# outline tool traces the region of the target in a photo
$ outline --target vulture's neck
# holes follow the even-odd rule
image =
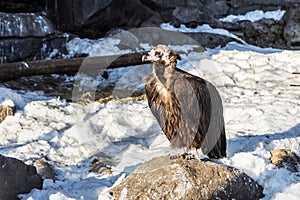
[[[158,80],[164,84],[170,80],[173,74],[176,67],[176,62],[170,62],[172,63],[168,63],[168,65],[156,64],[155,62],[153,65],[153,74]]]

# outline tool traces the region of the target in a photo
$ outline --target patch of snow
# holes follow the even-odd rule
[[[68,52],[68,56],[67,54],[66,57],[71,57],[77,54],[86,54],[90,56],[103,56],[116,55],[130,53],[133,51],[131,50],[121,50],[118,46],[121,40],[120,39],[112,38],[103,38],[96,40],[95,40],[75,38],[71,40],[66,44],[66,48]]]
[[[254,22],[258,21],[262,19],[272,19],[276,21],[277,21],[281,20],[284,15],[286,11],[284,10],[279,9],[274,11],[269,11],[265,12],[261,10],[257,10],[249,12],[244,15],[230,15],[224,18],[219,19],[220,21],[227,22],[231,22],[233,23],[239,21],[248,20],[252,22]]]
[[[181,24],[179,28],[174,27],[174,26],[169,23],[162,23],[160,26],[161,28],[166,30],[179,32],[188,33],[194,33],[201,32],[217,34],[226,36],[232,38],[233,38],[241,42],[241,43],[245,43],[244,41],[235,35],[224,29],[210,27],[210,25],[206,24],[200,25],[195,28],[189,28],[187,27],[183,24]]]
[[[272,199],[275,200],[287,199],[292,200],[298,200],[300,196],[300,183],[295,183],[289,186],[281,193],[276,194],[274,198]]]

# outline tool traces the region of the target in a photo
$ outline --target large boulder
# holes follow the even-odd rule
[[[85,23],[88,19],[100,10],[101,10],[107,7],[112,1],[113,0],[74,0],[73,3],[73,7],[74,11],[73,12],[77,14],[73,15],[75,23],[81,24]]]
[[[40,60],[41,59],[49,58],[51,53],[52,58],[61,58],[61,53],[66,52],[65,48],[65,44],[74,37],[74,36],[57,32],[55,34],[43,37],[37,37],[33,36],[22,38],[17,36],[11,37],[0,38],[0,63],[6,63],[24,61]],[[53,54],[53,50],[57,50],[57,54]]]
[[[31,0],[30,3],[26,0],[8,0],[10,1],[4,0],[0,0],[0,12],[19,13],[25,13],[40,12],[44,11],[45,7],[45,1],[43,0]]]
[[[197,33],[192,33],[192,32],[190,33],[183,33],[186,35],[190,37],[199,43],[202,47],[209,48],[215,48],[219,46],[223,47],[224,46],[230,42],[239,42],[237,43],[241,42],[233,38],[218,34],[201,32]]]
[[[220,1],[210,0],[212,1],[207,1],[206,8],[208,9],[209,13],[210,13],[215,17],[220,18],[218,17],[226,16],[228,13],[229,7],[226,0],[218,0]]]
[[[76,24],[77,27],[79,27],[78,33],[81,37],[98,38],[111,29],[116,27],[131,28],[140,27],[141,25],[146,23],[146,21],[150,20],[152,26],[159,26],[159,24],[163,22],[159,19],[158,14],[146,6],[142,4],[139,0],[127,0],[123,1],[115,0],[111,0],[113,1],[107,2],[107,6],[99,9],[91,16],[85,19],[80,19],[82,20],[81,24]],[[74,10],[81,9],[81,7],[77,8],[75,6]],[[123,6],[126,5],[126,7]]]
[[[255,199],[259,199],[263,197],[263,188],[250,177],[237,169],[208,161],[206,162],[195,159],[191,160],[184,160],[181,158],[174,160],[170,160],[169,157],[157,157],[141,165],[118,185],[110,190],[110,194],[117,199],[172,199],[181,199],[185,200],[196,199],[246,199],[250,200]]]
[[[61,50],[65,44],[72,36],[67,34],[60,33],[55,30],[55,26],[45,15],[37,13],[8,13],[0,12],[0,64],[4,63],[22,61],[28,61],[47,58],[54,49]],[[22,2],[16,1],[18,2],[12,2],[11,4],[15,6]]]
[[[246,41],[247,43],[262,47],[287,48],[286,47],[286,41],[283,36],[284,29],[284,25],[282,20],[280,21],[276,21],[272,19],[263,19],[261,20],[256,22],[244,21],[239,22],[239,24],[241,28],[242,35],[242,39]]]
[[[0,178],[1,176],[0,183],[0,199],[10,199],[8,200],[18,199],[16,195],[27,193],[29,193],[33,188],[42,189],[43,181],[40,175],[38,175],[34,166],[27,165],[21,161],[14,158],[11,158],[0,155]]]
[[[4,13],[0,12],[0,32],[1,37],[28,37],[32,36],[39,37],[44,37],[46,36],[54,33],[55,29],[53,24],[46,16],[38,14],[30,13]]]
[[[287,42],[288,47],[296,49],[300,49],[300,4],[294,4],[292,5],[287,7],[286,13],[283,19],[285,21],[284,32],[284,37]]]
[[[173,17],[172,24],[179,28],[180,24],[184,24],[189,27],[196,27],[197,25],[208,24],[209,24],[214,27],[219,26],[220,26],[221,23],[211,15],[209,14],[208,10],[198,9],[196,5],[195,6],[183,7],[177,7],[173,12]]]
[[[285,2],[287,1],[277,0],[231,0],[229,4],[230,4],[230,6],[229,13],[234,14],[244,14],[250,11],[257,10],[262,10],[266,11],[279,9],[280,8],[287,3]],[[298,1],[296,0],[290,0],[289,2]]]

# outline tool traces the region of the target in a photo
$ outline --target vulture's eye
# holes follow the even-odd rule
[[[160,57],[162,57],[162,53],[158,51],[159,52],[155,52],[155,56]]]

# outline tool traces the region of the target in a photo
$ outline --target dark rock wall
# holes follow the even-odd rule
[[[291,0],[287,1],[275,0],[156,0],[63,0],[14,0],[8,1],[0,0],[0,44],[0,63],[27,60],[43,59],[47,57],[47,52],[51,52],[52,48],[61,49],[71,36],[67,36],[61,33],[67,32],[83,38],[97,39],[111,34],[113,29],[128,29],[142,27],[156,27],[165,22],[170,22],[177,27],[183,24],[191,28],[204,24],[208,24],[215,28],[224,28],[237,35],[248,43],[263,47],[271,47],[287,49],[300,49],[300,0]],[[260,9],[266,11],[270,11],[280,9],[286,10],[286,14],[282,21],[264,20],[254,23],[248,21],[244,21],[233,23],[222,22],[217,19],[232,14],[243,14],[256,9]],[[219,45],[219,39],[211,34],[203,38],[214,38],[210,41],[203,42],[203,39],[199,43],[211,48],[225,43],[230,40],[222,40]],[[53,46],[54,43],[62,46]],[[195,38],[200,38],[203,36],[198,36]],[[48,30],[44,29],[48,26]],[[53,38],[55,42],[51,41]]]
[[[0,12],[15,13],[26,13],[41,12],[45,10],[45,3],[48,1],[46,0],[29,0],[31,1],[25,0],[0,0]]]

